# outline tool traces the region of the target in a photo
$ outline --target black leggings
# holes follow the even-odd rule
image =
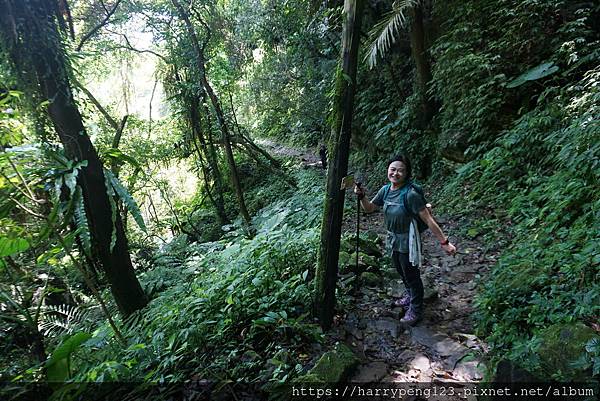
[[[410,297],[410,307],[415,313],[420,314],[423,312],[423,306],[424,290],[423,283],[420,276],[420,271],[418,267],[413,267],[409,261],[409,254],[393,251],[392,256],[392,263],[399,273]]]

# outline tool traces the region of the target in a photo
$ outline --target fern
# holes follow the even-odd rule
[[[80,169],[88,165],[87,160],[84,160],[80,162],[69,161],[71,162],[68,164],[72,164],[71,171],[66,173],[63,177],[65,185],[69,188],[71,194],[73,195],[76,191],[77,179]]]
[[[110,184],[119,197],[123,202],[125,206],[132,216],[142,231],[147,232],[147,230],[141,213],[137,204],[131,195],[128,191],[120,182],[114,175],[111,171],[105,169],[105,174]]]
[[[83,248],[83,249],[87,256],[91,256],[91,235],[87,217],[84,204],[81,187],[77,186],[73,197],[75,198],[74,217],[75,222],[77,226],[78,236],[80,238]]]
[[[63,220],[65,224],[74,219],[79,226],[78,218],[79,211],[75,210],[80,207],[79,202],[82,197],[82,191],[77,182],[78,174],[82,168],[87,166],[87,160],[76,162],[65,158],[61,155],[53,151],[52,155],[55,160],[60,163],[60,168],[53,173],[54,179],[51,188],[51,194],[52,202],[58,209],[52,211],[51,218],[51,225],[57,217]],[[66,202],[61,202],[61,196],[65,187],[69,189],[69,196]]]
[[[88,319],[89,309],[85,309],[78,306],[63,304],[58,305],[47,305],[42,308],[42,312],[40,316],[39,329],[46,336],[51,336],[56,337],[63,334],[70,334],[83,325]]]
[[[110,178],[108,174],[108,170],[105,169],[105,184],[110,205],[111,209],[112,232],[111,233],[110,251],[111,253],[116,243],[116,225],[117,209],[117,205],[115,201],[116,194],[112,185],[110,181]]]
[[[407,9],[417,7],[421,0],[403,0],[393,2],[392,10],[383,17],[381,21],[376,24],[370,34],[372,42],[368,53],[366,54],[365,59],[371,68],[377,64],[377,57],[382,55],[388,52],[392,44],[396,42],[398,33],[406,24],[406,17],[404,13]]]

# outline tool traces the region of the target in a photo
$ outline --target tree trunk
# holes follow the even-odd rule
[[[423,132],[427,130],[438,108],[434,100],[430,98],[428,91],[432,77],[431,66],[428,58],[423,16],[423,12],[422,5],[420,4],[410,9],[412,20],[410,27],[410,40],[413,59],[415,63],[417,91],[421,107],[421,112],[418,117],[417,124],[418,128]],[[424,149],[419,165],[419,170],[421,174],[422,178],[426,178],[431,174],[432,154],[431,149]]]
[[[126,316],[146,305],[147,299],[135,275],[128,250],[128,244],[118,212],[113,225],[111,207],[105,184],[105,178],[102,164],[94,147],[85,131],[81,116],[72,96],[67,70],[54,15],[50,14],[45,0],[36,0],[22,1],[11,1],[20,29],[18,39],[8,44],[11,57],[16,66],[24,72],[33,68],[41,97],[49,100],[48,113],[68,157],[80,161],[86,160],[88,164],[81,171],[78,177],[78,181],[82,188],[85,208],[95,249],[111,287],[112,294],[120,311]],[[112,251],[110,248],[113,226],[116,230],[116,242]],[[2,27],[4,33],[8,27]]]
[[[251,220],[245,204],[243,193],[237,170],[230,141],[230,134],[220,103],[217,97],[207,79],[206,74],[204,55],[203,50],[200,46],[196,33],[187,13],[181,5],[178,0],[172,0],[173,5],[177,8],[179,16],[184,22],[194,49],[201,83],[209,97],[214,110],[221,133],[231,177],[231,183],[237,198],[241,213],[247,225],[250,226]]]
[[[200,96],[195,89],[189,90],[184,90],[181,94],[188,114],[188,118],[192,132],[192,142],[197,153],[199,162],[206,185],[205,188],[206,194],[216,211],[218,220],[221,225],[229,224],[229,219],[226,213],[223,192],[224,187],[217,153],[213,143],[207,143],[204,133],[207,131],[210,139],[211,127],[208,108],[206,105],[206,95],[204,89],[200,87]],[[206,119],[205,131],[203,128],[200,110],[204,112]],[[175,70],[175,79],[180,83],[184,82],[179,73]],[[214,181],[215,190],[214,193],[209,184],[211,179]],[[186,88],[192,83],[186,79]]]
[[[215,170],[213,177],[215,181],[217,196],[220,203],[224,205],[223,194],[225,190],[223,179],[219,165],[219,158],[215,141],[212,134],[213,132],[211,121],[211,115],[207,105],[206,93],[203,89],[201,92],[201,105],[203,108],[206,124],[207,141],[206,146],[207,158],[210,168]]]
[[[196,95],[192,95],[190,102],[190,121],[194,137],[192,140],[196,149],[205,181],[205,189],[208,197],[216,211],[218,220],[221,225],[228,224],[229,220],[226,214],[222,195],[220,185],[217,185],[217,197],[213,196],[210,186],[210,179],[214,180],[215,183],[220,182],[220,172],[217,160],[213,160],[202,132],[199,112],[200,100]],[[208,168],[204,162],[205,154],[208,165]],[[199,142],[204,151],[203,153],[197,142]]]
[[[249,136],[244,136],[244,135],[238,122],[234,107],[233,100],[231,93],[229,95],[231,109],[233,117],[240,143],[244,143],[245,142],[244,146],[251,148],[265,157],[271,164],[273,168],[277,169],[281,167],[281,163],[273,157],[267,152],[261,148],[252,141]]]
[[[356,81],[356,76],[362,12],[364,5],[364,0],[346,0],[344,6],[345,21],[342,34],[342,68],[337,70],[336,83],[336,91],[334,101],[334,124],[332,128],[331,157],[331,165],[328,170],[327,185],[327,192],[324,205],[324,212],[321,230],[321,239],[319,257],[316,274],[315,311],[324,330],[331,326],[333,319],[335,303],[335,291],[337,278],[340,242],[345,192],[340,189],[341,179],[347,174]]]
[[[415,63],[417,87],[420,99],[422,112],[422,118],[421,125],[425,125],[430,122],[435,112],[435,106],[428,95],[429,84],[432,78],[431,68],[426,49],[422,7],[420,6],[410,8],[412,17],[412,22],[410,25],[410,38],[412,55]]]

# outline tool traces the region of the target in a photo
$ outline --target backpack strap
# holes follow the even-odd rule
[[[419,195],[423,196],[423,191],[420,187],[410,182],[409,185],[410,185],[408,189],[405,193],[403,197],[403,205],[408,214],[416,221],[418,230],[419,232],[423,232],[429,228],[427,224],[421,219],[420,215],[414,214],[408,206],[408,199],[407,201],[408,194],[411,190],[415,191]]]
[[[412,210],[408,207],[408,199],[407,201],[408,194],[411,190],[415,190],[417,192],[412,182],[409,182],[407,191],[403,194],[403,205],[405,209],[412,218],[417,218],[418,216],[414,214],[413,214]]]
[[[389,193],[391,187],[391,183],[390,185],[389,183],[384,186],[384,190],[383,199],[384,203],[387,196]]]

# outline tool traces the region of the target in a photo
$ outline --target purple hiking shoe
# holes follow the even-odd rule
[[[409,308],[409,309],[406,313],[402,319],[400,319],[400,323],[403,324],[410,326],[415,326],[422,318],[422,314],[418,313],[415,312],[413,308]]]

